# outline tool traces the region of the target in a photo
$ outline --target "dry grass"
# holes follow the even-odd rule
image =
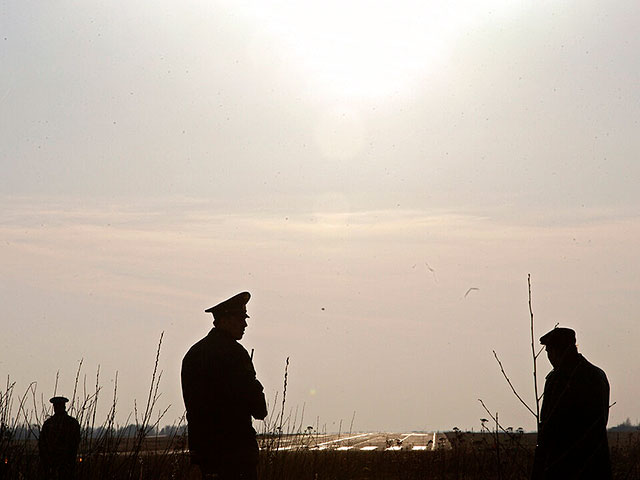
[[[491,431],[484,425],[481,433],[462,432],[457,429],[446,434],[451,448],[439,448],[433,451],[339,451],[335,449],[317,450],[312,448],[318,441],[320,425],[317,418],[314,427],[304,423],[304,408],[287,410],[285,405],[287,373],[285,366],[285,381],[281,401],[276,394],[267,422],[263,423],[259,438],[261,453],[258,468],[260,480],[486,480],[529,479],[536,434],[507,431]],[[117,389],[117,375],[113,392],[109,396],[111,404],[107,417],[101,422],[96,421],[97,404],[102,395],[99,370],[92,388],[86,387],[86,377],[80,382],[82,361],[78,369],[70,412],[81,424],[82,434],[77,467],[77,480],[118,479],[154,480],[199,478],[189,464],[189,457],[185,450],[184,417],[175,422],[169,435],[160,436],[157,429],[166,411],[158,407],[159,387],[162,372],[157,371],[162,337],[161,336],[146,402],[138,412],[137,404],[124,425],[132,420],[130,428],[124,429],[116,423]],[[9,381],[0,393],[0,479],[38,479],[37,437],[43,421],[50,412],[50,408],[37,393],[35,384],[31,384],[21,397],[16,397],[15,384]],[[640,480],[640,431],[610,433],[610,442],[615,480]],[[298,445],[295,449],[285,451],[278,449],[284,445]]]

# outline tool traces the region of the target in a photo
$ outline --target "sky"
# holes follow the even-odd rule
[[[527,276],[531,277],[536,339],[558,324],[576,329],[579,351],[607,372],[611,387],[610,426],[639,419],[640,367],[639,189],[640,39],[637,34],[638,1],[520,1],[382,2],[183,1],[129,2],[0,0],[0,326],[0,374],[21,394],[35,381],[40,401],[56,392],[70,396],[81,360],[80,384],[93,385],[99,367],[101,412],[109,407],[117,372],[119,422],[146,399],[161,332],[159,405],[170,407],[163,423],[171,423],[183,414],[179,377],[181,358],[212,326],[205,309],[241,291],[251,291],[249,328],[241,343],[250,351],[271,408],[281,407],[285,361],[289,358],[286,407],[301,423],[329,431],[379,431],[477,429],[486,416],[480,398],[504,425],[534,430],[536,421],[511,392],[492,353],[495,349],[517,391],[534,406]],[[539,390],[550,367],[543,353],[538,360]]]

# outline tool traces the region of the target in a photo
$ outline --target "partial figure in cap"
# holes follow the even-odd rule
[[[577,479],[610,480],[612,477],[606,428],[608,419],[610,387],[605,372],[587,361],[577,350],[574,330],[560,327],[552,330],[540,338],[541,344],[545,346],[548,358],[554,369],[546,376],[532,479],[537,480],[564,480]]]
[[[77,420],[69,415],[66,410],[67,397],[57,396],[50,399],[54,410],[54,415],[50,417],[43,423],[38,442],[42,473],[45,479],[50,480],[74,479],[75,474],[76,460],[78,448],[80,441],[80,426]]]
[[[249,292],[243,292],[205,311],[214,315],[214,326],[208,335],[192,346],[183,359],[181,375],[183,395],[188,425],[188,440],[192,463],[199,465],[203,478],[255,480],[258,460],[258,448],[255,431],[252,426],[252,418],[263,420],[266,416],[267,411],[263,388],[257,379],[251,357],[238,342],[243,336],[247,323],[246,305],[250,298]]]

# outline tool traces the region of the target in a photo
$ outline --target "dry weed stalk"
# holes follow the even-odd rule
[[[535,345],[534,322],[534,316],[532,306],[531,283],[531,276],[529,273],[527,277],[528,291],[528,302],[530,317],[530,327],[531,349],[533,372],[534,395],[535,405],[535,411],[525,402],[515,388],[506,372],[502,363],[495,350],[492,351],[499,366],[502,374],[513,393],[516,397],[536,419],[536,429],[539,430],[540,420],[540,401],[543,397],[538,394],[537,367],[537,361],[539,356],[543,350],[543,347],[536,352]]]

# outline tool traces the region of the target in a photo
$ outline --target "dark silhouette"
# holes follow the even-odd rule
[[[39,451],[41,462],[41,471],[44,478],[48,480],[74,479],[77,453],[80,440],[80,427],[78,421],[67,413],[66,409],[67,397],[56,396],[50,399],[54,409],[54,415],[50,417],[43,423],[38,442]]]
[[[268,413],[262,386],[258,380],[249,354],[237,341],[241,339],[247,326],[246,305],[250,298],[249,292],[244,292],[206,310],[214,316],[214,327],[207,336],[192,346],[183,359],[181,376],[183,396],[187,413],[189,450],[193,464],[199,465],[203,477],[215,475],[221,480],[234,479],[256,479],[256,467],[258,460],[258,446],[251,418],[264,419]]]
[[[567,328],[556,328],[540,338],[541,344],[546,346],[547,356],[554,369],[546,377],[532,479],[537,480],[561,480],[580,479],[608,480],[612,478],[606,427],[608,419],[609,403],[609,384],[604,371],[587,361],[577,350],[574,330]]]

